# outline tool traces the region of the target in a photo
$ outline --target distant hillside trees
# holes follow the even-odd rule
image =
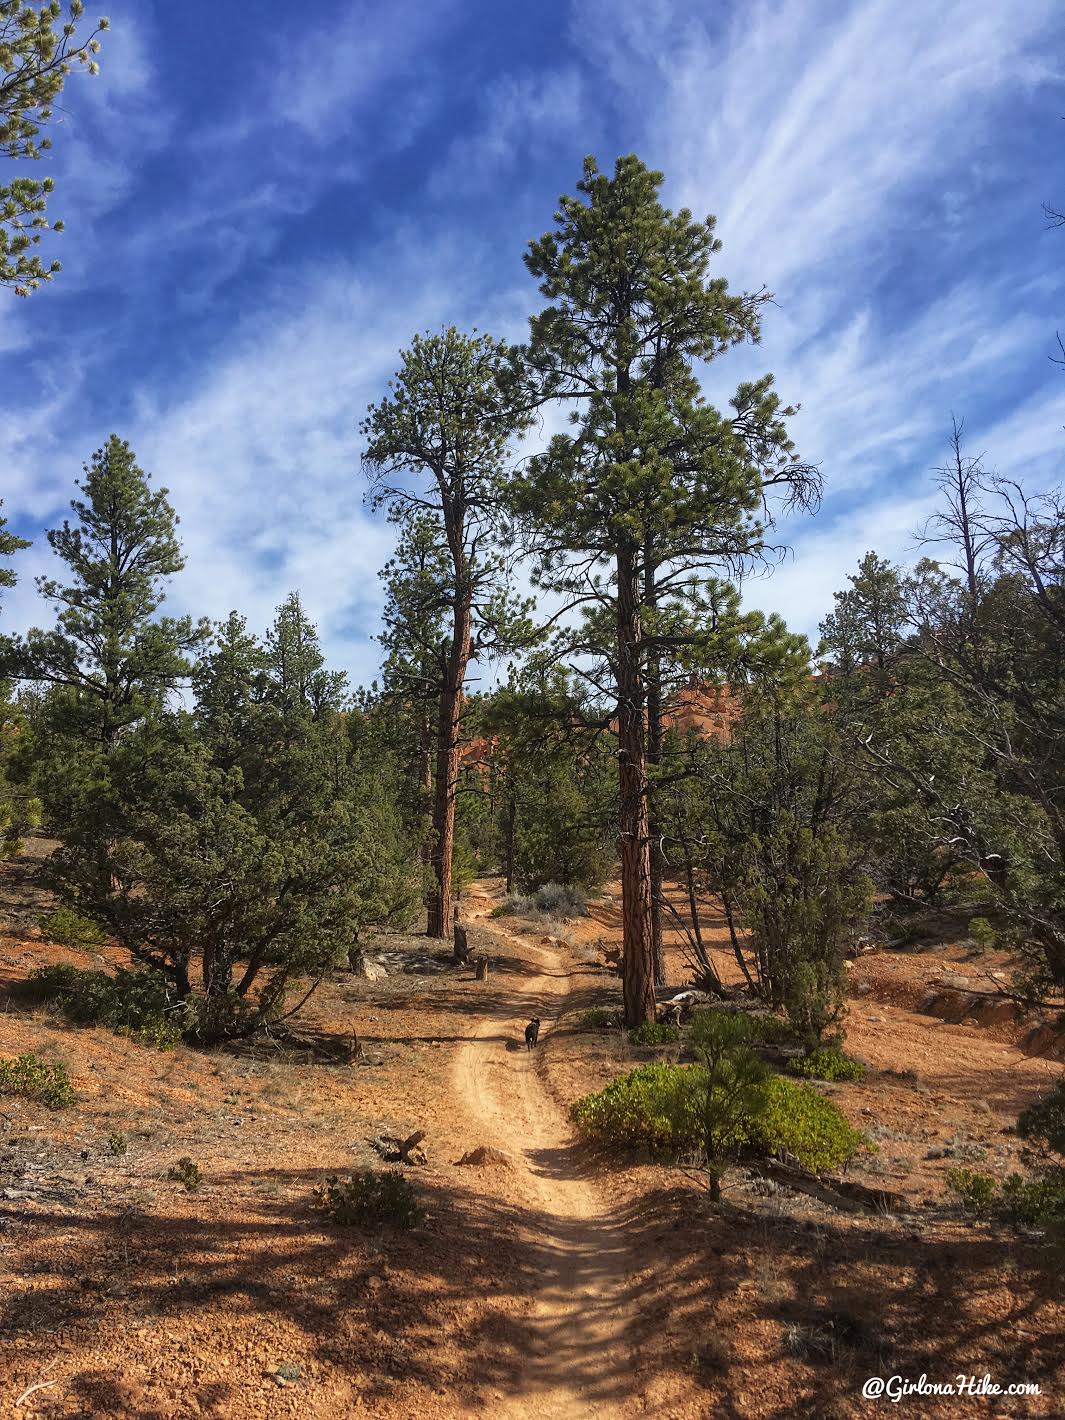
[[[870,555],[824,628],[837,669],[826,688],[835,713],[869,766],[877,797],[870,819],[875,875],[901,905],[916,908],[950,898],[976,915],[994,917],[998,941],[1016,952],[1023,967],[1017,990],[1028,999],[1065,1004],[1065,508],[1058,493],[1031,495],[1012,480],[987,475],[965,452],[955,423],[948,466],[937,472],[944,504],[924,530],[924,541],[937,551],[904,577]],[[850,636],[854,649],[844,654],[840,612],[852,609],[874,566],[878,584],[889,588],[893,615],[890,656],[882,656],[868,634]]]
[[[494,853],[505,876],[506,889],[530,893],[548,883],[596,888],[615,867],[616,778],[607,733],[594,725],[587,700],[572,677],[560,670],[546,670],[534,662],[487,698],[480,708],[481,737],[469,762],[469,778],[490,806]]]

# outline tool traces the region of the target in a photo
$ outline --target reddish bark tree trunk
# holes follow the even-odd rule
[[[626,549],[618,555],[618,613],[617,636],[618,661],[619,813],[623,926],[623,992],[625,1024],[631,1028],[655,1019],[655,1000],[651,885],[651,865],[646,754],[646,705],[639,646],[641,630],[635,552]]]
[[[433,828],[433,764],[435,739],[433,718],[428,710],[423,717],[420,731],[418,804],[422,836],[419,851],[419,859],[424,869],[431,868],[433,861],[433,847],[435,840],[435,832]],[[431,911],[435,891],[426,875],[423,899],[427,912]]]
[[[662,939],[662,909],[664,862],[656,801],[649,788],[649,811],[651,866],[651,924],[655,987],[665,987],[666,978]],[[653,652],[647,657],[646,672],[647,698],[647,735],[646,756],[648,765],[652,771],[661,764],[663,744],[661,669],[659,656]],[[643,550],[644,606],[653,609],[657,606],[656,569],[652,549],[649,543]]]
[[[427,867],[432,863],[434,839],[432,829],[433,785],[433,749],[434,739],[432,718],[428,712],[423,717],[420,731],[418,804],[423,833],[419,854],[422,865]],[[429,905],[429,894],[427,890],[425,901]]]
[[[508,797],[505,850],[505,862],[506,894],[511,894],[514,889],[516,858],[517,806],[513,786],[508,784]]]

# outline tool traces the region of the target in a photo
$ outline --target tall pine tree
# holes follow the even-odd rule
[[[613,640],[599,652],[616,715],[620,798],[619,829],[623,890],[625,1015],[630,1026],[654,1018],[654,940],[647,731],[649,694],[667,657],[694,665],[739,662],[750,637],[765,631],[757,620],[740,616],[734,580],[748,560],[765,552],[765,505],[774,488],[789,498],[809,499],[817,490],[812,471],[796,459],[770,376],[739,386],[727,415],[704,403],[692,365],[759,336],[759,308],[767,296],[731,295],[724,280],[708,276],[710,260],[718,249],[713,217],[699,223],[688,211],[670,212],[658,200],[663,177],[632,156],[620,158],[610,178],[588,158],[577,197],[561,197],[554,230],[531,243],[525,262],[550,303],[532,322],[529,358],[548,392],[572,405],[574,431],[556,436],[544,453],[531,461],[528,480],[514,487],[514,505],[524,516],[541,583],[593,612],[592,621]],[[777,633],[780,653],[794,649]]]
[[[51,578],[38,578],[40,594],[59,608],[55,628],[49,631],[33,629],[15,645],[15,672],[20,678],[59,688],[64,693],[55,701],[61,729],[108,752],[124,730],[164,702],[166,697],[190,672],[189,655],[206,640],[210,628],[205,621],[157,616],[167,580],[185,566],[176,531],[178,519],[167,499],[167,489],[151,490],[149,476],[138,467],[130,445],[115,435],[94,455],[71,506],[77,520],[47,533],[49,544],[70,570],[71,580],[66,586]]]
[[[515,378],[516,352],[485,334],[466,335],[451,327],[436,335],[415,337],[387,398],[370,408],[361,428],[368,442],[364,460],[375,481],[375,499],[401,517],[410,512],[428,513],[440,534],[447,561],[447,651],[437,708],[432,856],[435,885],[430,898],[427,930],[431,937],[450,934],[453,908],[453,854],[465,684],[471,659],[502,652],[527,638],[529,629],[508,590],[508,566],[498,547],[508,444],[530,422],[519,380]],[[412,483],[394,481],[406,474]]]

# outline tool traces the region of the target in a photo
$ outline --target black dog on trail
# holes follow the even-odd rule
[[[527,1049],[531,1050],[537,1043],[540,1026],[541,1023],[539,1018],[535,1018],[525,1027],[525,1038]]]

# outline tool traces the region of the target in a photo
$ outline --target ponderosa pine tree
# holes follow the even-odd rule
[[[868,680],[867,695],[882,697],[890,687],[890,671],[908,630],[906,602],[901,574],[891,563],[870,550],[860,561],[857,573],[850,576],[848,589],[834,594],[835,608],[819,626],[824,644],[831,654],[837,669],[846,674],[859,670],[866,673]]]
[[[398,518],[399,536],[394,553],[380,573],[386,594],[380,643],[386,653],[382,669],[381,701],[390,719],[393,740],[403,761],[408,789],[404,797],[407,823],[421,845],[421,860],[427,867],[433,860],[433,754],[440,700],[447,678],[451,644],[446,632],[446,619],[451,607],[450,555],[438,521],[425,511]]]
[[[315,718],[320,718],[325,712],[342,708],[347,691],[347,674],[327,670],[316,627],[306,615],[298,592],[291,592],[277,610],[274,622],[266,637],[266,647],[277,695],[309,709]]]
[[[108,19],[99,20],[95,31],[83,42],[76,41],[76,28],[84,13],[83,0],[70,0],[66,19],[61,22],[64,6],[57,0],[39,6],[22,0],[5,0],[0,6],[0,155],[13,161],[38,159],[52,144],[49,138],[38,139],[40,128],[53,118],[53,106],[73,68],[79,65],[94,75],[98,70],[99,34],[108,28]],[[50,177],[40,181],[18,176],[7,185],[0,185],[0,285],[12,287],[17,295],[26,296],[61,269],[58,260],[45,266],[34,251],[44,230],[63,231],[62,221],[50,224],[45,214],[47,198],[55,185]]]
[[[620,800],[619,827],[623,893],[625,1017],[630,1026],[654,1018],[653,913],[647,738],[648,694],[666,656],[696,667],[740,661],[746,638],[765,632],[760,622],[741,618],[730,577],[765,550],[765,505],[774,488],[803,500],[816,492],[812,470],[796,460],[771,376],[739,386],[727,415],[704,403],[692,366],[759,334],[759,308],[767,295],[731,295],[724,280],[709,277],[710,258],[718,249],[713,218],[695,222],[688,211],[670,212],[658,200],[663,177],[632,156],[618,159],[612,178],[587,159],[578,197],[561,197],[555,229],[531,244],[525,262],[551,304],[532,321],[529,359],[546,392],[573,404],[575,433],[555,436],[546,452],[530,461],[528,480],[512,488],[537,563],[538,579],[576,605],[590,606],[601,631],[609,623],[613,646],[600,649],[616,714]],[[773,627],[783,655],[789,650]]]
[[[200,659],[192,674],[192,686],[196,702],[198,726],[201,736],[211,744],[214,762],[226,772],[240,765],[249,745],[255,743],[256,736],[253,723],[267,699],[271,660],[270,651],[248,630],[246,618],[232,610],[227,620],[215,626],[213,643],[209,654]]]
[[[164,584],[185,565],[176,531],[178,519],[167,499],[167,489],[151,490],[149,476],[137,466],[131,447],[114,434],[94,456],[78,486],[83,496],[71,502],[77,521],[47,533],[49,544],[70,570],[72,581],[66,586],[47,576],[37,579],[41,595],[59,608],[56,627],[50,632],[34,628],[13,646],[14,675],[58,689],[50,705],[56,728],[84,745],[90,744],[107,754],[123,731],[157,707],[190,672],[189,656],[211,633],[207,621],[156,616],[164,598]]]
[[[451,327],[436,335],[418,336],[401,356],[401,367],[386,398],[370,408],[361,427],[368,444],[363,459],[374,481],[374,501],[401,516],[406,512],[427,512],[441,533],[448,563],[448,651],[437,711],[432,855],[435,884],[430,900],[427,931],[433,937],[450,935],[453,909],[452,860],[465,683],[471,658],[502,653],[528,639],[531,628],[508,589],[508,566],[498,547],[508,445],[531,419],[518,375],[516,351],[484,334],[466,335]],[[412,475],[412,486],[393,481],[401,475]]]

